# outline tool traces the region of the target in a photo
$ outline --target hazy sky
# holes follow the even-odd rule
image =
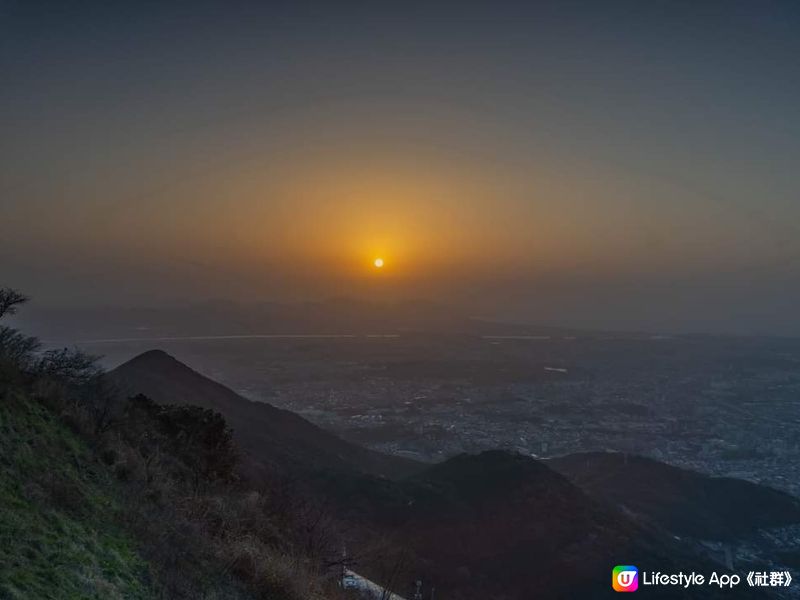
[[[479,314],[506,315],[549,323],[670,330],[800,332],[800,9],[795,2],[601,2],[505,3],[49,2],[0,0],[0,282],[22,288],[47,304],[106,303],[128,305],[222,298],[250,301],[351,296],[386,299],[425,298],[471,307]],[[377,255],[387,263],[379,273],[369,265]]]

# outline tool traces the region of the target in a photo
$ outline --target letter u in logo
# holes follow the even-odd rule
[[[612,571],[612,588],[618,592],[635,592],[638,588],[638,571],[637,567],[629,565],[617,565]]]

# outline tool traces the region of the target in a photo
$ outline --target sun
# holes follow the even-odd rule
[[[375,268],[379,269],[383,268],[384,264],[384,260],[379,257],[374,259],[373,264]]]

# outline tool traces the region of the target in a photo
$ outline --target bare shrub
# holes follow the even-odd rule
[[[19,305],[27,302],[30,298],[11,288],[5,287],[0,289],[0,318],[6,315],[11,315],[15,313]]]

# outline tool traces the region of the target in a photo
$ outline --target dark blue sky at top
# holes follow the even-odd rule
[[[661,253],[652,268],[615,266],[602,272],[612,283],[599,283],[579,269],[567,284],[551,285],[512,269],[514,282],[484,300],[518,312],[535,286],[553,302],[540,307],[548,319],[618,325],[628,307],[584,318],[587,308],[577,301],[561,316],[564,295],[602,294],[604,305],[654,304],[653,313],[641,309],[634,325],[779,331],[800,326],[788,307],[800,297],[797,263],[800,253],[800,7],[794,2],[446,2],[435,3],[159,2],[0,2],[0,250],[13,257],[9,272],[31,290],[54,300],[82,300],[80,289],[91,277],[118,268],[97,259],[96,244],[114,246],[109,237],[86,243],[86,229],[122,227],[109,214],[140,202],[143,232],[166,201],[158,191],[184,184],[195,172],[226,168],[251,156],[276,157],[288,147],[323,147],[329,139],[344,140],[345,153],[382,154],[388,145],[410,153],[446,155],[463,167],[486,159],[523,176],[529,159],[573,191],[572,173],[592,173],[605,189],[584,204],[586,222],[602,217],[618,186],[629,186],[638,199],[625,209],[626,231],[653,231]],[[134,259],[136,274],[127,292],[138,299],[163,286],[147,266],[158,256]],[[683,299],[680,310],[656,302],[643,290],[658,280],[665,271]],[[48,269],[62,269],[63,248],[75,247],[74,277],[58,279]],[[739,302],[721,323],[708,305],[731,295]],[[581,222],[575,235],[582,245],[604,239]],[[507,199],[500,209],[524,215],[524,199]],[[172,288],[163,300],[179,298],[194,285],[187,281]],[[120,262],[132,250],[123,245],[105,252]],[[416,282],[412,293],[438,295],[437,289]],[[479,274],[462,282],[467,288],[483,277]],[[327,282],[313,293],[335,292]],[[493,209],[488,205],[473,209],[480,216]],[[524,235],[511,226],[510,238]]]

